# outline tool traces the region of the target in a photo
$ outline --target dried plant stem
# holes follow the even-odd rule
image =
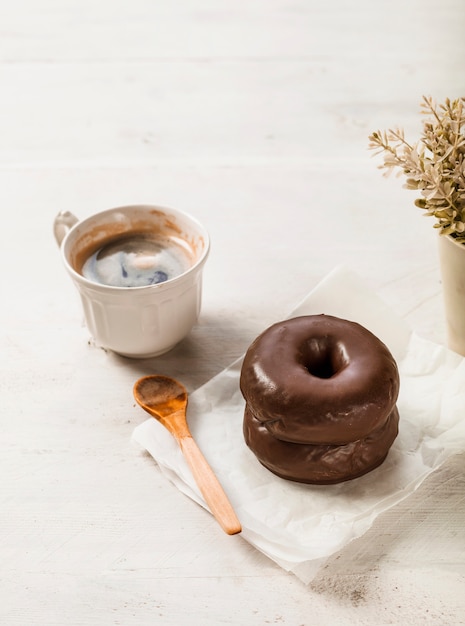
[[[435,228],[439,229],[440,234],[452,236],[465,244],[465,127],[464,98],[459,98],[452,101],[447,98],[443,104],[438,105],[429,97],[423,96],[420,112],[428,117],[423,124],[423,131],[418,143],[412,144],[405,139],[403,129],[394,129],[373,132],[370,136],[369,148],[384,156],[384,161],[379,167],[387,174],[397,169],[406,176],[405,188],[420,191],[420,197],[416,199],[415,205],[424,210],[425,214],[436,218]]]

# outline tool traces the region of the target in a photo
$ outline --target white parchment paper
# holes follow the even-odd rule
[[[243,526],[242,537],[285,569],[292,572],[305,582],[309,582],[328,557],[368,530],[377,516],[410,495],[449,455],[465,450],[465,359],[441,346],[420,338],[349,270],[337,267],[312,291],[290,316],[325,313],[358,322],[368,328],[387,344],[399,364],[401,387],[397,405],[400,413],[400,432],[385,462],[374,471],[358,479],[332,486],[309,486],[281,479],[264,468],[245,444],[242,432],[244,402],[239,389],[240,359],[189,396],[188,420],[193,435],[228,495]],[[149,418],[134,430],[133,439],[152,455],[167,478],[181,491],[206,508],[205,504],[174,439],[155,419]]]

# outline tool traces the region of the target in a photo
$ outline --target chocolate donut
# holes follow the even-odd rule
[[[259,461],[272,472],[285,479],[314,484],[332,484],[356,478],[374,469],[382,463],[398,433],[399,414],[395,405],[399,391],[399,375],[396,362],[386,345],[360,324],[327,315],[297,317],[275,324],[259,335],[246,352],[241,370],[240,388],[246,402],[243,426],[244,439]]]
[[[392,444],[398,433],[399,414],[396,407],[392,410],[384,424],[365,438],[338,446],[327,445],[298,444],[279,440],[270,433],[264,424],[255,418],[246,407],[243,428],[245,441],[257,458],[268,470],[285,479],[312,484],[329,484],[338,483],[362,476],[379,466],[385,459]]]
[[[399,392],[399,376],[396,363],[388,348],[375,335],[359,324],[328,315],[299,316],[274,324],[260,335],[247,350],[241,370],[240,385],[248,410],[276,439],[299,444],[326,445],[342,445],[364,439],[384,425],[392,412]]]

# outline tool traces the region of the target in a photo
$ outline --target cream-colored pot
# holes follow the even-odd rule
[[[450,236],[439,236],[439,251],[440,265],[443,287],[443,294],[449,347],[454,351],[465,356],[465,245],[458,243]]]
[[[87,327],[98,345],[128,357],[145,358],[159,355],[168,351],[187,335],[197,320],[201,308],[202,272],[209,250],[209,237],[204,227],[192,217],[178,210],[148,205],[134,205],[109,209],[81,221],[69,212],[60,213],[54,220],[54,233],[61,250],[63,262],[80,295]],[[133,231],[151,233],[162,232],[164,237],[172,237],[186,243],[193,254],[190,265],[183,273],[158,284],[129,288],[100,284],[85,277],[80,270],[80,258],[111,236],[124,235]]]

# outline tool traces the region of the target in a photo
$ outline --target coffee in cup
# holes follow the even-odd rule
[[[161,283],[179,276],[189,269],[193,262],[193,252],[189,248],[186,242],[178,242],[168,239],[164,240],[147,234],[131,234],[107,242],[102,245],[87,258],[78,270],[84,277],[91,281],[110,286],[131,288],[147,286]]]
[[[80,221],[70,212],[61,213],[55,218],[54,227],[55,238],[60,246],[65,266],[80,294],[87,326],[98,344],[125,356],[144,358],[163,354],[186,336],[196,321],[200,311],[203,267],[209,252],[209,236],[204,227],[191,216],[177,210],[148,205],[133,205],[107,210]]]

